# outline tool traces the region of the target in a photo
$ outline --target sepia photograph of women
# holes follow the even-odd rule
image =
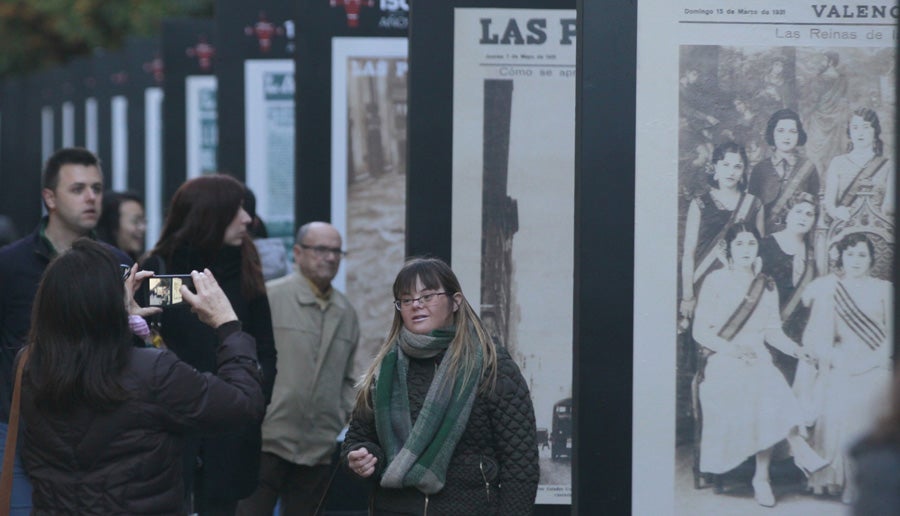
[[[739,47],[686,44],[680,48],[678,96],[678,268],[677,326],[672,329],[676,345],[676,506],[692,514],[775,507],[773,514],[794,514],[813,510],[842,515],[855,496],[852,462],[846,450],[875,425],[890,380],[892,343],[891,265],[893,260],[894,136],[894,48]]]

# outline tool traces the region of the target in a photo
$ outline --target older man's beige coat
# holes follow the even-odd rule
[[[278,360],[278,371],[271,400],[262,427],[262,449],[293,463],[304,465],[329,464],[335,448],[336,438],[346,424],[355,400],[354,384],[358,375],[354,368],[354,359],[359,339],[359,326],[356,312],[344,295],[333,288],[327,304],[317,300],[309,282],[296,272],[267,283],[267,288]]]

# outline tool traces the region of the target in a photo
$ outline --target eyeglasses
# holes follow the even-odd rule
[[[437,296],[450,294],[447,292],[438,292],[434,293],[426,294],[417,298],[403,298],[394,300],[393,304],[397,310],[410,309],[415,302],[420,302],[423,306],[430,304],[437,299]]]
[[[141,226],[145,227],[147,226],[147,222],[145,218],[141,217],[138,217],[131,219],[127,222],[135,226],[141,227]]]
[[[347,252],[339,248],[335,248],[323,246],[310,246],[303,244],[298,245],[303,249],[310,250],[314,252],[318,257],[323,258],[328,256],[333,255],[339,258],[346,256]]]

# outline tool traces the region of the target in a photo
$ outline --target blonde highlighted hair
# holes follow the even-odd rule
[[[453,321],[455,336],[449,345],[444,360],[450,360],[447,378],[456,378],[457,372],[461,369],[463,373],[463,381],[467,382],[473,374],[478,375],[482,380],[480,387],[482,391],[492,391],[496,383],[497,357],[495,344],[483,326],[480,319],[463,295],[454,314]],[[394,300],[416,291],[418,279],[425,289],[445,291],[449,302],[454,302],[453,294],[462,293],[458,279],[448,265],[438,258],[424,257],[416,257],[408,260],[399,272],[393,285]],[[391,350],[403,326],[403,320],[398,309],[387,337],[365,374],[357,385],[358,391],[355,413],[365,413],[372,410],[370,393],[373,389],[384,358]],[[476,371],[476,349],[481,349],[483,359],[481,369]]]

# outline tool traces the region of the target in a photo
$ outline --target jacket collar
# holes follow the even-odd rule
[[[324,294],[301,273],[296,272],[298,286],[297,291],[297,297],[299,302],[306,305],[313,304],[318,304],[321,310],[325,311],[332,302],[334,288],[332,287]]]
[[[50,260],[56,257],[57,253],[54,247],[46,235],[46,228],[49,221],[49,216],[43,216],[35,233],[35,253],[49,261]]]
[[[41,219],[35,232],[35,253],[49,260],[51,260],[59,254],[52,243],[46,235],[46,231],[49,221],[49,216],[44,215]],[[95,230],[91,230],[87,235],[83,235],[93,240],[97,240],[97,235]]]

